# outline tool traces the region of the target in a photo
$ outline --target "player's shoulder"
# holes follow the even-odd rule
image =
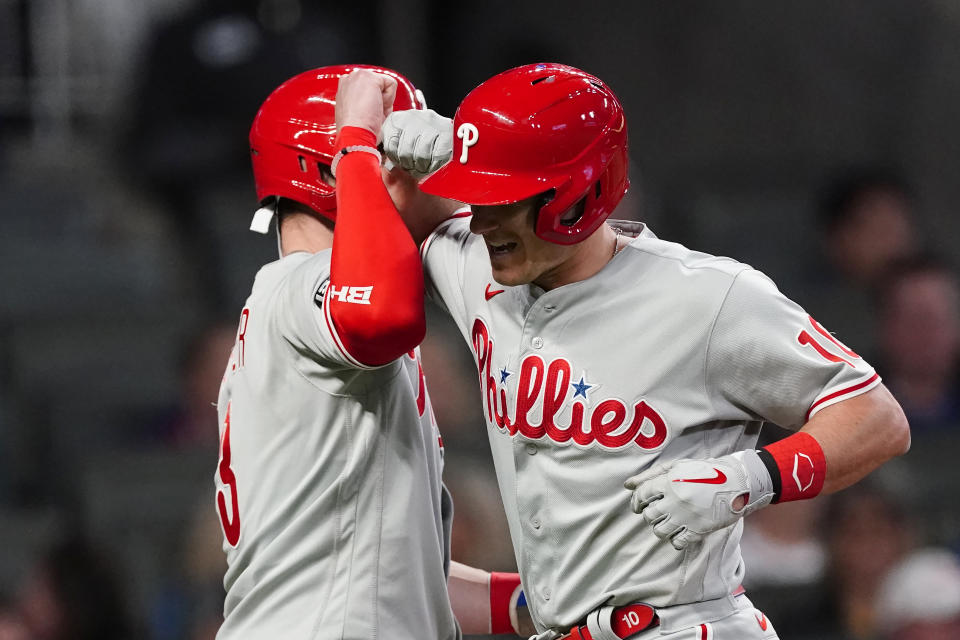
[[[466,246],[474,235],[470,231],[471,211],[466,207],[458,210],[448,218],[440,223],[428,236],[423,242],[420,249],[421,256],[426,256],[429,250],[435,246],[453,242],[460,247]]]
[[[715,255],[691,249],[679,243],[661,239],[645,224],[633,222],[610,221],[612,225],[636,236],[623,251],[646,270],[654,269],[665,274],[673,273],[686,279],[706,279],[732,281],[745,271],[755,271],[750,265],[729,257]]]
[[[628,247],[637,271],[650,279],[656,280],[661,287],[680,293],[686,304],[703,304],[710,308],[747,309],[770,305],[781,306],[787,299],[769,276],[748,264],[728,257],[714,255],[690,249],[681,244],[660,239],[644,226]]]
[[[321,280],[329,278],[331,252],[328,250],[317,253],[299,252],[292,253],[277,260],[261,267],[256,276],[253,287],[254,293],[261,291],[274,291],[293,276],[301,276],[311,280]]]

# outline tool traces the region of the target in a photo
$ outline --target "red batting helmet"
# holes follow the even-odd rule
[[[577,69],[561,64],[531,64],[506,71],[477,86],[462,102],[454,117],[454,151],[452,160],[420,185],[424,191],[470,204],[495,205],[516,202],[546,191],[552,195],[538,213],[535,231],[543,240],[569,245],[583,240],[599,227],[612,212],[627,190],[627,133],[624,113],[618,98],[602,81]]]
[[[322,179],[320,164],[328,171],[335,150],[334,143],[336,137],[335,102],[339,79],[356,69],[368,69],[391,76],[397,80],[398,86],[393,108],[399,110],[423,108],[422,99],[410,81],[395,71],[376,66],[362,65],[339,65],[315,69],[297,75],[283,83],[268,96],[253,121],[249,137],[257,198],[262,202],[271,197],[284,197],[307,205],[331,220],[336,218],[335,189]]]

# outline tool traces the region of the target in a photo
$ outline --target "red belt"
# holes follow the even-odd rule
[[[660,622],[659,618],[654,607],[641,603],[636,603],[614,608],[610,616],[611,629],[618,638],[624,640],[642,631],[659,626]],[[562,636],[557,640],[594,640],[586,624],[583,623],[573,627],[566,635]],[[736,596],[746,592],[742,585],[734,590],[731,595]]]
[[[642,631],[658,626],[660,622],[655,610],[652,606],[638,603],[615,608],[611,614],[610,624],[613,631],[619,638],[624,639]],[[572,628],[569,633],[557,640],[594,640],[585,623]]]

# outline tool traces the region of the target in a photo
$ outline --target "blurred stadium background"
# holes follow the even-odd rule
[[[245,230],[255,204],[246,146],[248,124],[269,90],[299,71],[328,64],[363,62],[394,67],[424,90],[432,107],[449,116],[466,91],[496,72],[527,62],[560,60],[607,80],[625,104],[630,131],[633,187],[618,216],[646,220],[661,237],[751,263],[877,366],[908,410],[914,429],[914,451],[835,501],[769,508],[748,523],[745,544],[750,595],[767,610],[785,639],[898,637],[883,608],[898,602],[901,620],[924,610],[932,594],[883,582],[893,569],[920,572],[951,563],[960,544],[960,446],[960,313],[956,250],[960,229],[960,4],[954,0],[654,1],[487,0],[484,4],[423,0],[362,3],[302,2],[298,0],[0,0],[0,639],[213,638],[222,604],[220,534],[214,514],[212,476],[217,456],[216,391],[240,309],[258,266],[275,258],[275,243]],[[459,504],[454,553],[464,561],[503,571],[513,566],[467,351],[449,324],[435,312],[423,354],[448,453],[447,479]],[[940,562],[905,564],[930,545],[946,551]]]

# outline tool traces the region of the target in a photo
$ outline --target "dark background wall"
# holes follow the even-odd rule
[[[560,61],[603,78],[620,96],[628,113],[633,188],[617,215],[645,220],[662,236],[713,253],[732,255],[763,270],[842,338],[868,355],[879,347],[868,292],[831,281],[817,216],[824,185],[851,166],[885,167],[898,173],[916,189],[915,221],[926,245],[955,267],[960,228],[960,4],[952,0],[656,1],[489,0],[475,3],[421,0],[345,4],[291,0],[0,0],[0,548],[0,615],[17,600],[43,551],[67,533],[85,536],[116,564],[141,637],[182,638],[220,608],[218,530],[210,526],[217,425],[205,379],[218,379],[221,353],[258,267],[276,256],[274,241],[245,231],[255,204],[245,138],[256,108],[272,88],[301,69],[346,62],[374,62],[397,68],[424,90],[432,107],[449,116],[468,90],[498,71],[533,61]],[[465,352],[443,319],[436,317],[427,350],[440,374],[458,371],[466,387],[444,389],[442,418],[462,500],[492,494],[488,456]],[[513,558],[493,538],[504,533],[495,498],[472,507],[501,524],[474,546],[499,550],[476,561],[508,568]],[[956,519],[940,513],[929,541],[956,543]],[[929,466],[928,485],[941,482]]]

